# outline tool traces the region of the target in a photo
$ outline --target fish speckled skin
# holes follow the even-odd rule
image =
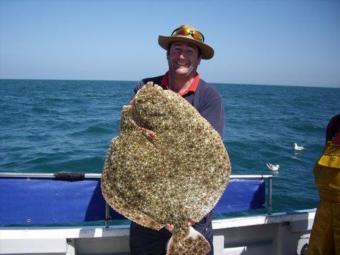
[[[164,90],[156,85],[146,85],[138,92],[130,105],[123,107],[121,119],[121,128],[119,136],[113,139],[105,162],[102,179],[102,190],[105,200],[117,211],[138,224],[158,230],[168,223],[174,224],[173,238],[167,254],[206,254],[210,248],[209,243],[200,235],[194,243],[192,237],[185,239],[189,232],[188,219],[198,222],[214,207],[227,185],[231,169],[228,155],[222,140],[217,132],[184,98],[169,90]],[[185,250],[190,246],[191,251]]]

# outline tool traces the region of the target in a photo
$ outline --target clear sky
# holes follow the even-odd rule
[[[111,0],[0,0],[0,78],[31,79],[74,79],[97,80],[130,80],[135,81],[145,77],[163,74],[167,69],[167,65],[165,51],[157,45],[158,35],[169,35],[173,29],[185,22],[200,29],[209,44],[215,49],[215,56],[212,60],[202,61],[199,70],[201,77],[210,82],[227,83],[319,86],[340,87],[340,0],[205,0],[139,0]]]

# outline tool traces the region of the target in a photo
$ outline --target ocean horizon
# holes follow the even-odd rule
[[[242,85],[261,86],[265,86],[294,87],[300,87],[321,88],[333,88],[337,89],[340,88],[340,84],[316,84],[312,85],[304,84],[284,84],[276,83],[278,84],[262,83],[255,83],[239,82],[235,83],[229,82],[213,82],[209,81],[209,83],[219,86],[222,85]],[[51,79],[43,78],[0,78],[0,81],[10,81],[10,80],[14,81],[18,80],[18,81],[22,80],[31,81],[75,81],[73,82],[82,81],[89,81],[108,82],[122,82],[137,83],[140,81],[138,80],[123,80],[101,79],[69,79],[49,78]]]

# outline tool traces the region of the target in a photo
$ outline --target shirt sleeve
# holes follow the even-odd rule
[[[155,76],[157,77],[145,78],[139,81],[137,85],[135,87],[133,91],[133,95],[132,95],[131,99],[135,96],[138,91],[139,90],[146,84],[149,82],[152,82],[156,84],[160,84],[161,80],[163,76]]]
[[[221,96],[215,89],[211,88],[204,93],[201,98],[202,102],[200,106],[200,109],[198,109],[200,113],[214,128],[220,135],[223,139],[224,116],[224,110],[223,101]]]
[[[140,89],[145,85],[144,80],[139,81],[138,83],[133,90],[133,94],[132,97],[134,97],[138,91]]]

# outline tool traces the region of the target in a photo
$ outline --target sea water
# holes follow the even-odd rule
[[[119,133],[120,113],[123,105],[130,101],[133,89],[137,82],[119,81],[73,81],[51,80],[0,80],[0,172],[42,172],[51,173],[60,171],[101,173],[106,152],[112,138]],[[313,167],[321,152],[325,141],[325,129],[330,117],[340,113],[340,88],[330,88],[256,85],[213,84],[223,97],[225,110],[224,142],[231,158],[233,174],[274,174],[266,167],[266,163],[280,164],[279,172],[273,175],[273,211],[287,211],[299,209],[314,208],[319,203],[312,173]],[[293,142],[304,146],[304,150],[295,152]]]

